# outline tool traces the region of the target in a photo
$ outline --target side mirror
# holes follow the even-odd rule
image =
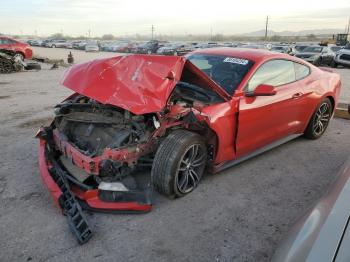
[[[272,96],[276,94],[276,91],[274,86],[263,84],[259,84],[255,89],[255,90],[248,92],[245,93],[245,96],[249,97],[262,96]]]

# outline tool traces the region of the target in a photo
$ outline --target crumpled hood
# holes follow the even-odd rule
[[[194,73],[198,76],[210,87],[215,90],[220,94],[227,97],[226,93],[201,71],[183,57],[171,56],[139,55],[126,55],[116,57],[99,59],[73,66],[66,71],[60,83],[66,87],[80,94],[96,100],[101,103],[117,106],[136,114],[142,114],[161,111],[166,105],[168,98],[178,81],[180,80],[182,72],[186,63],[186,68]]]

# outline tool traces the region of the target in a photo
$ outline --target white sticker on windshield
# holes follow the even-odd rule
[[[224,59],[223,62],[234,63],[236,64],[247,65],[249,61],[245,59],[241,59],[229,57],[228,57]]]

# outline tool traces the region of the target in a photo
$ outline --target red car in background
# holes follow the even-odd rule
[[[29,45],[26,43],[21,42],[12,38],[4,36],[0,36],[0,49],[3,49],[15,51],[17,54],[17,56],[21,58],[21,60],[27,59],[31,59],[33,55],[33,52]]]
[[[50,126],[42,127],[36,136],[40,139],[39,161],[41,176],[58,204],[70,218],[77,217],[76,224],[84,225],[82,230],[77,226],[75,231],[80,242],[85,242],[90,234],[79,208],[107,211],[147,212],[152,208],[148,190],[154,188],[159,192],[170,197],[181,197],[193,191],[199,183],[205,170],[217,172],[302,135],[310,139],[317,139],[324,133],[336,107],[341,87],[340,75],[316,67],[298,58],[283,54],[260,50],[223,48],[212,48],[192,52],[185,57],[142,55],[130,55],[105,58],[73,66],[66,71],[61,84],[75,92],[56,107],[56,117]],[[137,182],[146,167],[150,168],[149,182]]]

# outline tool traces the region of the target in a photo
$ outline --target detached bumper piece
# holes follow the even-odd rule
[[[52,134],[51,128],[41,128],[36,137],[40,138],[39,153],[39,166],[42,179],[44,183],[53,197],[57,206],[62,209],[63,214],[67,216],[69,226],[79,244],[84,244],[92,237],[92,231],[90,226],[83,211],[86,210],[100,212],[123,213],[145,213],[151,211],[152,207],[152,203],[151,199],[152,191],[149,186],[142,190],[130,190],[119,182],[111,183],[101,182],[97,185],[91,185],[80,182],[67,171],[59,159],[61,153],[56,150]],[[94,175],[99,180],[98,175]]]
[[[76,199],[74,195],[71,191],[69,187],[68,181],[66,180],[64,172],[57,166],[56,162],[50,170],[50,174],[51,173],[54,180],[60,189],[62,193],[59,199],[59,203],[63,210],[63,214],[67,216],[69,226],[72,232],[75,236],[79,244],[83,244],[87,242],[92,236],[92,232],[85,216],[79,203]]]

